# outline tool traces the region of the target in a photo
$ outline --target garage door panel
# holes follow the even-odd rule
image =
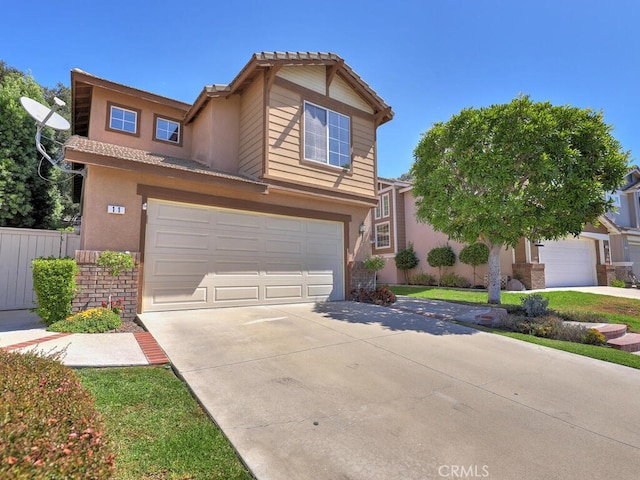
[[[587,238],[568,238],[555,241],[545,241],[543,246],[539,248],[540,262],[545,264],[545,283],[547,287],[588,286],[597,284],[595,241]]]
[[[249,302],[254,302],[259,300],[259,293],[260,289],[259,285],[237,285],[239,286],[215,287],[214,290],[214,300],[217,302],[236,302],[240,301]]]
[[[207,305],[208,289],[205,287],[190,288],[166,287],[155,288],[153,285],[149,286],[151,293],[151,297],[154,305],[173,306],[181,307],[185,305],[199,305],[203,306]]]
[[[342,300],[344,296],[343,223],[228,210],[211,207],[181,205],[177,208],[164,208],[165,201],[150,199],[146,234],[143,297],[143,310],[148,311],[310,301],[325,300]],[[195,218],[194,222],[184,222],[184,218]]]

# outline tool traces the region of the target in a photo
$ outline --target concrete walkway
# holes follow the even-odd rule
[[[53,353],[63,351],[62,362],[69,367],[110,367],[147,365],[168,363],[168,358],[148,332],[134,333],[74,334],[47,332],[46,327],[36,315],[26,310],[0,311],[0,347],[8,351],[21,351],[34,350]]]

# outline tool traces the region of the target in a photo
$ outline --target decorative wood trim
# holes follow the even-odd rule
[[[352,215],[281,205],[264,203],[243,199],[219,196],[173,189],[142,184],[137,185],[137,194],[145,198],[149,198],[186,203],[261,213],[341,222],[348,223],[352,220]]]
[[[274,81],[274,85],[276,85],[297,93],[303,97],[303,99],[331,109],[339,113],[351,116],[357,116],[369,121],[374,121],[374,115],[342,102],[302,86],[291,81],[278,76]]]
[[[117,133],[136,137],[140,137],[141,123],[141,116],[142,112],[141,109],[131,107],[109,101],[107,101],[107,106],[105,130]],[[111,114],[111,110],[112,106],[118,108],[136,113],[136,132],[134,133],[128,132],[123,130],[115,129],[110,126]]]
[[[153,135],[152,140],[161,143],[181,147],[183,146],[184,126],[182,120],[154,113],[153,128]],[[179,142],[172,142],[157,138],[157,120],[160,119],[170,121],[179,124]]]
[[[326,69],[326,95],[329,96],[329,92],[330,86],[338,71],[342,68],[344,64],[344,60],[340,58],[340,60],[330,67]]]

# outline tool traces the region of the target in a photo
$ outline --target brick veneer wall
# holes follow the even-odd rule
[[[72,309],[73,313],[89,308],[100,307],[103,302],[108,302],[109,288],[112,277],[96,265],[97,259],[101,252],[96,251],[76,250],[75,259],[80,272],[76,275],[77,294],[72,303]],[[123,272],[118,278],[114,279],[111,292],[113,302],[122,299],[124,308],[122,315],[123,320],[132,320],[136,317],[138,291],[139,253],[131,252],[135,262],[136,266],[132,271]]]
[[[597,274],[597,281],[598,285],[603,286],[609,286],[612,280],[616,278],[616,267],[609,265],[604,265],[600,264],[596,266]]]
[[[513,271],[513,276],[521,281],[526,288],[530,290],[537,289],[545,289],[545,283],[544,264],[534,263],[514,263],[512,267]]]

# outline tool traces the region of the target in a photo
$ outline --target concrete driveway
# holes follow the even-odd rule
[[[258,479],[366,479],[490,478],[495,479],[637,479],[640,471],[640,371],[480,332],[450,323],[381,307],[344,302],[144,314],[141,319]]]

